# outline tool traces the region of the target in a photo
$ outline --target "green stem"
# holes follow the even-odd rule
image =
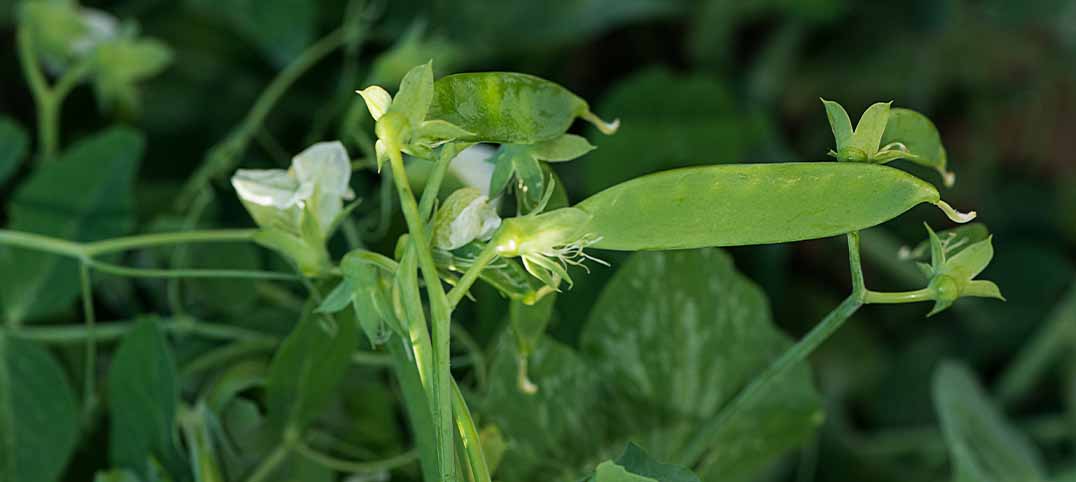
[[[286,458],[290,451],[288,445],[280,444],[269,454],[254,471],[251,476],[246,479],[246,482],[261,482],[267,479]]]
[[[381,460],[364,462],[357,462],[342,460],[322,453],[309,446],[301,441],[295,443],[295,452],[320,465],[336,471],[358,474],[383,472],[409,465],[417,460],[419,454],[415,449],[396,456]]]
[[[212,148],[203,163],[186,184],[180,196],[181,205],[193,199],[214,177],[234,169],[239,155],[261,127],[265,119],[286,91],[300,77],[316,64],[342,45],[347,39],[344,29],[336,29],[307,48],[290,64],[281,71],[262,92],[240,124],[223,141]]]
[[[305,281],[303,277],[290,274],[266,271],[252,270],[204,269],[158,269],[132,268],[87,258],[85,262],[98,271],[110,274],[121,276],[144,278],[200,278],[204,279],[231,278],[294,281]]]
[[[475,260],[449,292],[447,296],[450,307],[456,307],[487,266],[497,259],[497,255],[496,248],[493,243],[488,243],[483,249]]]
[[[238,341],[209,351],[188,362],[182,369],[180,373],[182,377],[188,377],[205,370],[218,368],[230,360],[250,354],[271,351],[279,344],[277,340],[255,340]]]
[[[1076,344],[1076,284],[1074,284],[1058,304],[1053,309],[1030,343],[1026,344],[1011,363],[1004,370],[997,385],[996,394],[1002,403],[1008,404],[1017,401],[1020,396],[1031,392],[1033,386],[1059,356]]]
[[[27,326],[12,330],[20,337],[44,343],[55,343],[59,344],[74,343],[90,340],[101,342],[119,339],[136,326],[136,321],[121,321],[102,324],[84,325],[50,326],[44,325]],[[203,322],[188,318],[160,324],[164,330],[176,335],[194,335],[212,339],[254,341],[273,343],[280,341],[275,337],[235,326]]]
[[[439,152],[438,158],[426,181],[420,201],[419,207],[419,211],[423,219],[429,219],[431,215],[446,174],[451,162],[459,152],[460,145],[455,143],[450,143],[443,146]]]
[[[933,301],[934,292],[931,289],[926,288],[918,290],[899,292],[887,292],[865,291],[864,304],[891,304],[910,303],[928,301]]]
[[[85,256],[85,248],[82,244],[61,239],[25,232],[15,231],[0,229],[0,244],[31,250],[53,253],[58,255],[76,258],[81,258]]]
[[[714,435],[722,432],[731,420],[738,416],[793,368],[801,363],[825,341],[833,335],[863,304],[864,294],[862,286],[862,271],[859,250],[859,236],[851,232],[848,237],[849,260],[853,283],[853,292],[845,300],[799,341],[768,366],[760,375],[755,378],[721,409],[717,416],[702,425],[680,454],[681,463],[691,466],[697,464],[711,447],[711,440]]]
[[[450,482],[455,480],[455,464],[451,406],[450,367],[450,327],[451,321],[450,306],[433,259],[424,219],[420,213],[405,170],[401,153],[395,144],[389,147],[393,175],[410,236],[417,252],[420,270],[426,282],[432,320],[433,375],[432,379],[434,390],[432,403],[433,415],[438,441],[439,480]]]
[[[241,242],[252,241],[257,229],[226,229],[222,230],[199,230],[164,233],[157,233],[116,238],[85,244],[85,250],[88,255],[93,256],[109,253],[147,248],[157,246],[188,243],[231,242]]]
[[[96,406],[96,319],[92,294],[92,284],[88,265],[84,261],[79,265],[82,303],[86,333],[85,342],[83,415],[89,418],[95,410]]]
[[[50,159],[55,153],[57,147],[54,117],[56,103],[46,78],[40,67],[33,44],[33,40],[29,29],[25,27],[20,27],[17,33],[17,40],[18,55],[22,71],[32,94],[37,110],[37,119],[39,140],[38,153],[38,161],[44,161]]]

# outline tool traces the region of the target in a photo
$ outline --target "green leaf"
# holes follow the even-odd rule
[[[185,473],[185,467],[174,443],[174,435],[179,391],[175,364],[170,347],[159,325],[161,321],[155,318],[144,318],[124,337],[115,353],[109,372],[108,386],[110,423],[109,458],[114,466],[133,470],[144,477],[150,472],[147,462],[152,457],[161,462],[172,475]]]
[[[597,466],[594,482],[658,482],[656,479],[636,474],[628,470],[624,467],[611,461],[607,461]]]
[[[707,421],[713,419],[736,394],[791,345],[789,339],[774,327],[765,294],[754,284],[736,272],[728,255],[718,249],[636,253],[619,269],[596,302],[581,337],[581,346],[593,359],[604,360],[604,375],[624,392],[624,399],[637,401],[621,423],[636,427],[637,434],[649,428],[648,438],[635,439],[660,459],[675,460],[674,440],[685,440]],[[800,444],[822,421],[822,411],[807,365],[799,365],[726,426],[709,435],[712,451],[699,470],[706,480],[751,480],[785,451]]]
[[[532,75],[510,72],[481,72],[449,75],[438,79],[434,84],[435,93],[429,112],[429,118],[444,120],[472,133],[471,141],[510,144],[532,144],[549,140],[562,136],[577,118],[582,118],[611,132],[616,130],[615,122],[607,125],[591,113],[587,102],[558,84]]]
[[[477,408],[483,420],[498,426],[508,446],[494,478],[506,482],[576,480],[580,474],[614,455],[608,441],[616,437],[606,433],[608,428],[604,418],[610,409],[604,405],[609,402],[600,391],[600,374],[573,350],[547,337],[539,339],[526,362],[530,378],[538,383],[538,390],[531,394],[521,391],[517,382],[520,369],[520,362],[510,337],[504,336],[501,341],[491,369],[489,390]]]
[[[62,368],[49,353],[33,342],[8,335],[0,329],[0,480],[26,482],[55,482],[63,472],[78,439],[79,418],[75,397]]]
[[[544,142],[533,145],[532,150],[534,157],[539,160],[550,162],[560,162],[572,160],[587,154],[596,148],[586,138],[572,134],[566,134],[557,138]]]
[[[301,430],[318,415],[331,398],[350,363],[352,352],[357,348],[358,332],[356,324],[350,320],[346,322],[306,313],[284,341],[271,362],[266,390],[269,419],[275,428]]]
[[[621,182],[647,174],[666,169],[711,163],[739,162],[763,138],[764,128],[762,118],[752,112],[744,113],[728,88],[718,80],[702,75],[683,75],[657,67],[639,72],[615,85],[598,105],[598,110],[619,117],[623,123],[617,135],[606,137],[592,133],[589,137],[599,148],[590,154],[582,164],[585,192],[591,194]]]
[[[143,139],[137,132],[124,128],[113,128],[76,144],[55,161],[39,168],[15,193],[9,208],[10,222],[8,229],[31,232],[76,241],[90,241],[127,234],[133,226],[132,186],[143,150]],[[77,262],[46,253],[1,248],[8,256],[0,255],[0,309],[7,321],[22,321],[54,315],[67,309],[79,293]]]
[[[946,185],[952,185],[952,174],[947,171],[947,155],[939,133],[933,122],[925,116],[913,110],[902,108],[894,108],[890,110],[888,122],[881,140],[882,147],[898,141],[907,150],[898,157],[934,169],[942,175]]]
[[[654,460],[640,447],[633,443],[628,443],[622,455],[615,462],[632,473],[651,478],[661,482],[699,482],[699,477],[686,468],[678,465],[661,463]]]
[[[538,339],[527,362],[530,377],[538,390],[529,396],[516,387],[521,363],[505,338],[492,366],[490,391],[480,408],[485,419],[499,427],[510,445],[496,478],[507,482],[574,478],[612,456],[628,439],[646,447],[659,459],[674,460],[685,442],[706,422],[718,415],[726,403],[791,344],[772,324],[764,294],[735,271],[728,256],[717,250],[636,253],[622,266],[597,301],[581,336],[582,355],[547,338]],[[701,467],[705,480],[750,481],[786,450],[802,442],[821,422],[821,411],[807,365],[797,367],[733,421],[708,437],[711,451]]]
[[[1045,473],[1040,456],[1028,440],[1007,422],[1000,411],[991,403],[972,373],[965,366],[952,362],[945,362],[935,371],[933,393],[934,403],[950,453],[954,482],[1033,482],[1045,480]]]
[[[0,117],[0,186],[16,171],[20,163],[26,154],[29,142],[28,137],[23,128],[13,120],[7,117]]]

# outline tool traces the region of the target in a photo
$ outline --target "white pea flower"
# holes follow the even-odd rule
[[[457,249],[475,240],[489,240],[500,225],[501,219],[487,197],[481,194],[477,188],[462,188],[452,193],[437,212],[434,219],[434,246],[443,250],[452,250]]]
[[[355,198],[348,186],[351,168],[346,149],[339,141],[314,144],[295,156],[289,170],[276,169],[262,170],[240,169],[232,178],[232,183],[242,201],[256,222],[263,227],[271,227],[298,234],[304,213],[313,214],[322,233],[327,234],[343,207],[343,200]]]

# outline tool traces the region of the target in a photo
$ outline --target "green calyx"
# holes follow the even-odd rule
[[[992,236],[988,236],[984,239],[971,243],[955,241],[963,238],[952,236],[941,237],[927,226],[931,256],[931,264],[920,264],[920,268],[930,279],[927,288],[935,304],[928,317],[949,308],[960,297],[978,297],[1005,300],[997,285],[990,281],[973,279],[984,270],[993,257]]]
[[[557,289],[561,280],[566,281],[570,287],[573,283],[567,271],[568,265],[585,267],[584,262],[589,259],[604,264],[604,262],[586,254],[583,250],[598,240],[587,231],[591,215],[581,209],[573,208],[561,208],[541,214],[523,216],[505,219],[500,228],[491,240],[499,256],[507,258],[520,257],[529,273],[551,288]]]
[[[854,130],[847,112],[839,103],[822,99],[835,140],[837,150],[831,150],[828,154],[840,161],[851,162],[866,162],[884,164],[901,158],[936,170],[942,178],[945,186],[950,187],[955,183],[955,175],[947,169],[947,155],[935,126],[926,116],[909,109],[891,107],[892,102],[875,103],[866,110]]]
[[[395,99],[379,86],[372,86],[356,92],[363,98],[371,115],[376,121],[375,130],[378,140],[375,147],[379,171],[393,152],[402,152],[424,158],[432,158],[434,149],[448,142],[470,138],[473,134],[444,120],[427,118],[434,93],[432,65],[432,61],[425,64],[414,67],[403,78]]]

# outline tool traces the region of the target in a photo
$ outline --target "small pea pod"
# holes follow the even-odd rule
[[[974,213],[961,214],[941,200],[939,192],[931,185],[903,171],[877,164],[835,162],[723,165],[673,170],[642,177],[614,186],[579,203],[576,207],[591,216],[584,232],[596,238],[589,247],[614,250],[655,250],[779,243],[829,237],[867,228],[883,223],[922,203],[930,203],[940,207],[953,221],[966,222],[974,218]]]
[[[475,141],[514,144],[532,144],[557,138],[566,132],[577,117],[592,123],[605,134],[612,134],[618,129],[618,121],[607,123],[592,113],[584,100],[558,84],[527,74],[503,72],[453,74],[443,77],[434,83],[435,94],[426,119],[446,121],[473,134],[469,139]]]

